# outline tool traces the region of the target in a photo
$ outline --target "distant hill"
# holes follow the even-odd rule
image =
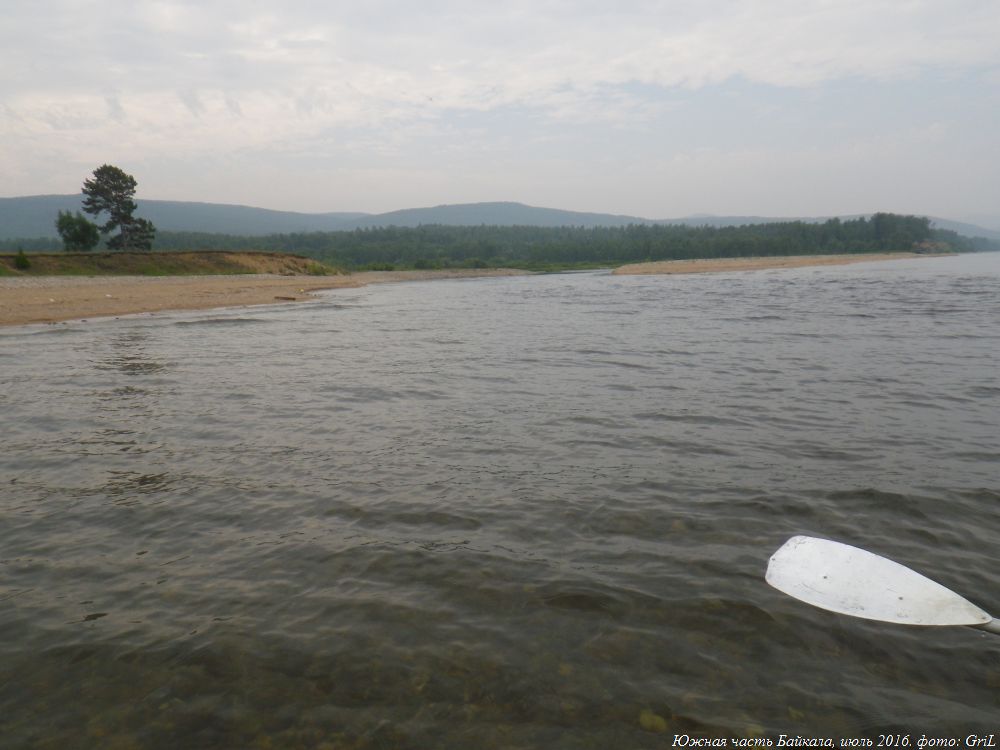
[[[151,220],[159,230],[201,232],[244,235],[263,235],[279,233],[329,231],[340,229],[343,222],[360,218],[366,215],[358,212],[317,213],[301,213],[271,210],[238,205],[137,199],[138,208],[135,215]],[[0,239],[58,237],[54,224],[59,211],[80,211],[82,207],[82,195],[49,195],[9,198],[0,198]]]
[[[536,207],[514,202],[489,202],[406,209],[378,214],[353,212],[305,213],[272,210],[238,205],[138,199],[137,215],[151,220],[159,230],[255,236],[304,232],[319,232],[390,226],[411,227],[431,224],[457,226],[570,226],[574,227],[621,226],[632,224],[662,224],[721,227],[789,221],[822,222],[831,217],[805,217],[783,218],[752,216],[723,216],[701,215],[670,219],[653,220],[635,216],[562,210]],[[78,194],[0,198],[0,240],[58,237],[53,223],[59,211],[79,211],[82,206],[82,196]],[[1000,231],[969,224],[932,217],[933,224],[939,228],[955,231],[965,236],[1000,239]],[[842,216],[850,220],[859,216]]]
[[[51,195],[10,198],[0,198],[0,239],[32,238],[43,237],[58,237],[54,223],[59,211],[80,211],[82,206],[82,195]]]
[[[970,237],[983,237],[991,239],[1000,239],[1000,231],[968,223],[930,217],[932,226],[939,229],[954,231],[959,234]]]
[[[332,231],[342,228],[343,222],[364,217],[364,213],[352,212],[305,213],[279,211],[238,205],[150,200],[137,201],[139,207],[137,214],[149,219],[159,228],[166,230],[251,235],[298,232]]]
[[[607,226],[625,226],[632,224],[653,223],[648,219],[631,216],[570,211],[566,210],[534,207],[514,202],[486,202],[466,204],[442,205],[434,207],[407,209],[371,215],[345,222],[344,228],[382,227],[391,226],[412,227],[431,224],[454,226],[545,226],[549,227],[568,226],[586,227]]]

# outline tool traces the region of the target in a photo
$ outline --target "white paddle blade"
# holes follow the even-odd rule
[[[900,564],[858,548],[837,542],[804,536],[794,536],[771,556],[765,579],[770,585],[795,598],[824,609],[861,618],[913,625],[940,626],[960,625],[981,626],[993,620],[990,615],[951,590]]]

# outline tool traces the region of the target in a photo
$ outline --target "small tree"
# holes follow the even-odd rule
[[[133,214],[137,207],[133,199],[137,184],[134,178],[117,167],[105,164],[95,170],[93,177],[85,181],[82,192],[85,196],[83,210],[96,217],[106,211],[109,219],[99,229],[106,234],[118,229],[118,235],[107,241],[110,248],[123,250],[142,249],[151,249],[155,228],[149,220],[135,218]]]
[[[70,252],[78,251],[87,252],[96,247],[100,239],[99,228],[78,212],[74,214],[67,211],[60,211],[56,223],[56,228],[62,239],[65,251]]]

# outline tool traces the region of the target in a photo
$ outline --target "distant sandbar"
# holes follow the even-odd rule
[[[670,274],[684,274],[741,271],[833,265],[840,265],[865,262],[932,257],[940,254],[900,252],[899,253],[823,255],[801,256],[778,256],[682,260],[643,263],[624,265],[612,271],[617,275]]]

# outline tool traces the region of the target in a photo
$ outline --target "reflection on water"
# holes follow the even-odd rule
[[[975,258],[698,277],[632,278],[590,274],[400,285],[337,291],[318,304],[245,313],[199,313],[48,328],[11,329],[0,336],[5,434],[0,460],[0,736],[10,747],[357,747],[664,747],[675,732],[708,737],[789,734],[874,737],[881,732],[989,733],[1000,716],[1000,650],[990,636],[965,629],[908,630],[813,611],[768,588],[761,579],[770,553],[794,532],[836,537],[893,557],[1000,612],[1000,580],[992,557],[1000,525],[998,360],[1000,276],[995,259]]]

